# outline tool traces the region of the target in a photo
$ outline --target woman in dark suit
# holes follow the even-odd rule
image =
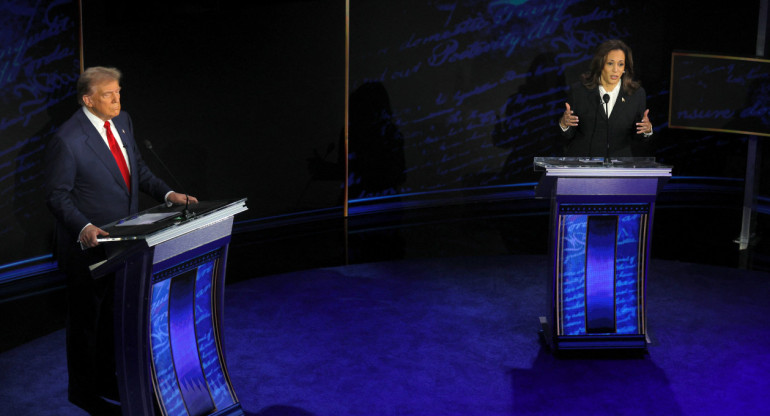
[[[631,145],[633,140],[647,140],[652,134],[652,128],[646,107],[646,92],[634,78],[632,50],[621,40],[608,40],[598,47],[591,62],[589,72],[582,75],[582,81],[571,85],[565,111],[559,121],[566,148],[565,156],[582,157],[632,157]]]

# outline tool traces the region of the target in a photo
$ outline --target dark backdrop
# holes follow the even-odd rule
[[[745,137],[666,129],[671,51],[684,50],[745,56],[755,55],[759,0],[741,0],[707,7],[696,1],[487,0],[351,1],[350,14],[351,161],[351,199],[532,181],[531,156],[559,155],[554,122],[563,108],[564,88],[587,68],[587,59],[597,44],[608,37],[621,37],[633,48],[637,75],[647,90],[652,121],[656,127],[655,142],[636,150],[675,166],[674,174],[742,178],[745,168]],[[122,107],[133,116],[138,140],[150,140],[176,180],[146,150],[143,155],[152,168],[174,187],[204,199],[249,197],[249,209],[241,220],[340,206],[342,200],[345,79],[345,1],[172,1],[164,2],[83,0],[84,64],[115,66],[124,71]],[[50,222],[38,188],[26,184],[23,208],[4,208],[3,214],[34,211],[40,221],[5,221],[2,232],[2,263],[49,253]],[[18,172],[19,143],[25,136],[1,131],[4,176]],[[73,98],[63,101],[54,118],[61,121],[78,108]],[[5,201],[20,185],[2,182]],[[3,66],[10,55],[4,41]],[[66,62],[71,73],[77,57]]]
[[[380,196],[394,193],[431,191],[535,181],[538,176],[532,169],[533,156],[560,156],[564,151],[557,142],[559,131],[554,125],[564,109],[567,86],[579,79],[579,75],[587,70],[594,48],[608,38],[621,38],[633,48],[636,74],[646,89],[650,116],[657,130],[652,144],[636,146],[635,155],[655,157],[676,167],[674,174],[741,177],[745,167],[742,138],[666,130],[672,51],[680,49],[724,54],[753,55],[756,49],[758,2],[743,2],[727,7],[703,8],[695,2],[558,0],[498,1],[401,1],[382,2],[368,1],[351,2],[351,87],[354,91],[373,82],[384,86],[390,99],[393,121],[402,135],[406,177],[394,177],[391,191],[376,183],[369,192],[351,194],[351,198]],[[351,117],[351,147],[370,138],[353,135],[355,118]],[[363,167],[358,177],[354,168],[351,179],[365,181],[366,171]],[[381,149],[376,154],[388,154]]]

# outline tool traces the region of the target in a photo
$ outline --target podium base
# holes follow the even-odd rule
[[[633,334],[627,335],[605,334],[567,336],[560,336],[554,334],[545,316],[539,317],[540,328],[539,333],[543,340],[552,352],[572,350],[574,351],[585,350],[633,350],[646,351],[647,346],[650,342],[649,337],[645,334]]]

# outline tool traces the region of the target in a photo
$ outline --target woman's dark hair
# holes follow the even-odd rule
[[[601,83],[601,74],[605,64],[608,53],[614,50],[621,50],[625,55],[625,65],[624,69],[625,73],[621,77],[621,87],[624,93],[629,96],[633,94],[636,90],[640,88],[640,83],[634,80],[634,72],[632,50],[622,40],[612,39],[604,42],[597,48],[590,64],[590,70],[582,75],[582,83],[588,89],[593,89],[598,87]]]

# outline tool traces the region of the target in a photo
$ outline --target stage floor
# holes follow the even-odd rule
[[[224,330],[230,375],[240,400],[249,415],[631,415],[705,415],[760,414],[767,410],[770,367],[770,273],[720,266],[659,259],[651,260],[648,283],[648,323],[652,341],[645,356],[614,356],[554,357],[538,338],[538,317],[547,313],[547,257],[539,254],[491,254],[404,259],[293,271],[237,281],[227,285]],[[63,329],[0,353],[0,399],[4,413],[65,416],[85,414],[66,401],[66,366]]]

